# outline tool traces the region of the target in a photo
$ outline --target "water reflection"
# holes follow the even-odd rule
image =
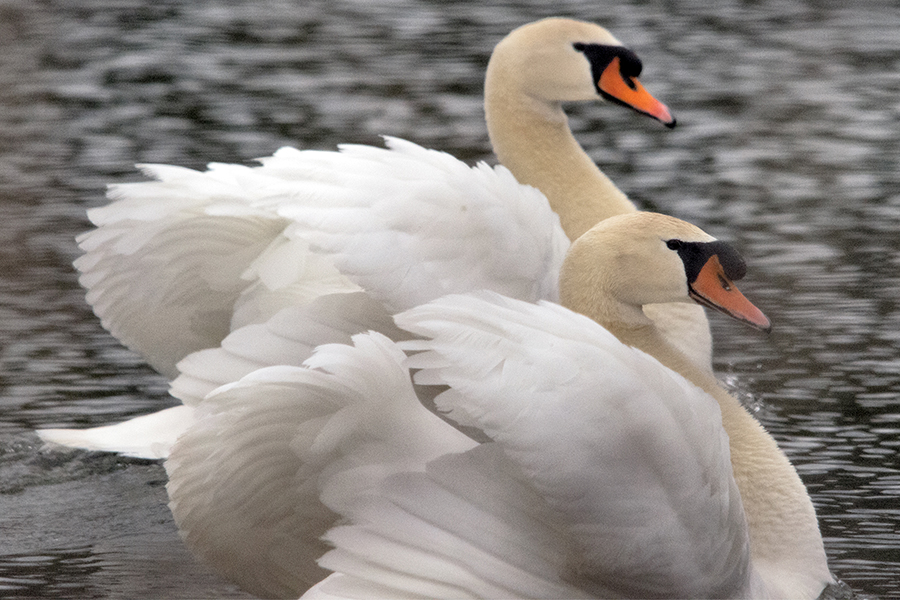
[[[43,554],[7,555],[0,558],[0,592],[6,598],[23,597],[90,597],[95,596],[91,589],[82,582],[83,577],[101,569],[101,561],[91,553],[90,548],[73,548],[64,550],[50,549]]]
[[[43,454],[28,432],[36,427],[99,424],[168,406],[164,382],[104,333],[86,305],[70,264],[76,253],[73,237],[87,226],[84,208],[101,203],[106,182],[134,180],[136,162],[165,162],[200,168],[209,160],[246,162],[285,144],[331,149],[339,142],[375,143],[386,132],[472,160],[491,158],[481,114],[481,80],[491,46],[513,26],[554,13],[599,21],[636,49],[645,63],[644,83],[672,107],[681,124],[673,132],[602,106],[572,107],[572,126],[606,172],[642,206],[672,213],[736,243],[752,265],[743,290],[773,318],[776,330],[767,338],[714,318],[718,369],[745,395],[801,471],[820,513],[831,566],[855,590],[887,597],[900,595],[898,579],[900,376],[897,233],[900,223],[900,56],[896,41],[900,16],[890,0],[852,6],[826,0],[772,0],[716,3],[676,0],[655,6],[627,0],[612,7],[584,1],[499,3],[410,0],[387,2],[126,2],[33,3],[11,0],[0,6],[0,235],[0,433],[0,509],[9,520],[0,568],[1,593],[39,596],[134,596],[150,581],[160,596],[241,595],[187,558],[165,508],[164,474],[158,465],[80,454]]]

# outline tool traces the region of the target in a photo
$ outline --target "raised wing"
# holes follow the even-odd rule
[[[389,149],[349,145],[341,146],[341,152],[302,152],[284,148],[264,162],[263,170],[293,184],[297,180],[317,180],[307,196],[295,193],[287,200],[278,197],[276,205],[263,205],[297,224],[292,234],[304,237],[316,251],[331,257],[340,271],[385,304],[389,311],[403,310],[449,293],[489,289],[525,300],[556,299],[558,270],[569,244],[544,196],[533,188],[520,185],[504,167],[491,168],[482,163],[472,169],[446,153],[426,149],[401,139],[386,138]]]
[[[98,228],[78,238],[85,255],[76,261],[88,298],[106,328],[163,373],[175,377],[175,364],[190,352],[218,345],[228,332],[246,324],[261,323],[286,306],[301,305],[321,294],[365,290],[392,311],[401,310],[445,294],[487,288],[527,300],[556,297],[556,275],[568,242],[544,197],[532,188],[519,185],[505,168],[469,167],[446,154],[427,150],[403,140],[388,139],[389,149],[345,145],[339,153],[282,149],[258,167],[214,164],[205,172],[157,165],[142,167],[154,181],[113,186],[109,193],[114,202],[88,214]]]
[[[377,333],[354,336],[352,345],[321,346],[304,367],[264,368],[212,394],[198,406],[203,418],[179,441],[169,463],[173,514],[193,550],[258,594],[301,590],[322,572],[309,566],[313,554],[326,548],[311,540],[321,537],[332,547],[318,562],[336,573],[308,591],[309,598],[470,597],[710,596],[742,589],[748,574],[749,544],[739,495],[731,473],[727,440],[716,401],[648,356],[624,345],[590,320],[551,304],[538,306],[484,293],[444,298],[400,315],[397,324],[428,339],[400,342],[415,353],[407,360],[392,341]],[[479,445],[421,406],[413,390],[406,367],[417,369],[423,382],[450,385],[437,404],[479,428],[492,441]]]
[[[194,425],[179,438],[166,464],[172,512],[187,545],[199,556],[254,594],[270,597],[297,596],[326,574],[315,562],[328,548],[320,537],[337,522],[338,515],[328,508],[336,498],[359,496],[392,472],[424,470],[426,462],[444,454],[468,450],[474,443],[421,406],[412,390],[408,372],[401,364],[405,357],[384,335],[374,334],[358,337],[355,347],[338,343],[321,347],[304,367],[270,367],[253,372],[236,383],[221,388],[197,405]],[[323,479],[330,481],[328,491],[320,488]]]
[[[446,297],[398,316],[398,325],[430,340],[405,342],[407,349],[426,350],[409,358],[409,367],[421,369],[416,381],[449,385],[452,390],[437,398],[438,407],[482,429],[522,471],[524,476],[558,515],[576,545],[567,580],[586,590],[605,590],[633,597],[652,597],[667,594],[682,597],[710,596],[741,588],[748,571],[749,543],[740,497],[731,470],[728,438],[722,427],[717,401],[644,353],[625,346],[593,321],[552,304],[533,305],[490,294]]]

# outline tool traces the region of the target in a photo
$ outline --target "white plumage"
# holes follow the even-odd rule
[[[113,186],[110,193],[117,201],[89,213],[98,228],[78,238],[86,254],[76,261],[90,301],[106,328],[173,380],[172,394],[190,406],[213,389],[267,364],[301,364],[315,345],[348,340],[351,334],[390,326],[388,315],[449,293],[485,288],[531,301],[556,298],[559,267],[569,243],[545,198],[537,190],[518,184],[504,167],[468,166],[444,153],[427,150],[409,142],[387,138],[388,149],[345,145],[340,152],[281,150],[258,167],[213,164],[207,172],[157,166],[143,168],[158,181]],[[177,412],[186,417],[180,424],[164,411],[125,425],[121,434],[115,425],[98,430],[44,430],[39,433],[46,441],[146,458],[164,457],[172,441],[191,424],[190,411]],[[258,327],[272,334],[262,342],[257,336]]]
[[[307,575],[298,588],[320,574],[301,550],[325,550],[316,538],[327,530],[325,540],[336,547],[319,560],[322,566],[340,573],[308,592],[345,598],[396,597],[571,597],[672,595],[690,597],[747,590],[749,550],[747,529],[729,461],[728,441],[715,400],[640,351],[625,346],[593,321],[552,304],[539,306],[485,294],[444,298],[397,317],[403,327],[432,339],[404,343],[410,349],[425,350],[406,361],[394,342],[378,334],[357,335],[353,345],[321,346],[304,368],[268,368],[214,393],[201,404],[202,422],[180,440],[167,464],[174,513],[190,546],[214,549],[225,545],[219,535],[236,535],[257,560],[236,559],[230,572],[219,556],[217,565],[253,592],[271,594],[278,577]],[[422,407],[409,380],[407,368],[420,369],[419,380],[453,386],[437,399],[440,409],[463,415],[492,441],[479,445]],[[274,552],[294,566],[281,573]],[[194,514],[189,507],[199,502],[209,504]]]
[[[86,254],[77,262],[89,300],[107,328],[173,380],[172,391],[185,405],[117,426],[80,432],[48,430],[41,433],[49,441],[146,457],[168,456],[170,507],[190,549],[246,588],[260,595],[291,596],[308,589],[311,598],[683,596],[815,596],[830,579],[812,505],[792,467],[759,425],[711,381],[709,331],[700,308],[685,304],[692,281],[668,268],[681,261],[666,239],[708,244],[713,238],[678,221],[639,213],[582,152],[566,127],[560,101],[595,99],[600,93],[582,42],[617,49],[618,41],[596,26],[557,19],[523,27],[500,44],[494,57],[534,66],[548,81],[530,82],[496,62],[488,96],[489,127],[499,155],[523,181],[539,181],[546,195],[520,183],[503,167],[467,166],[447,155],[389,137],[386,149],[344,145],[339,152],[281,150],[257,167],[214,164],[205,172],[165,166],[143,167],[153,181],[112,187],[113,203],[89,214],[97,229],[78,239]],[[594,321],[544,301],[559,298],[558,277],[569,243],[559,217],[589,251],[591,265],[569,269],[568,280],[580,286],[571,298],[596,299],[594,284],[615,280],[630,300],[647,292],[645,300],[624,306],[576,308],[595,318],[629,315],[623,330],[662,362],[624,344]],[[447,386],[435,404],[464,427],[457,428],[426,408],[408,377],[412,367],[420,384]],[[616,243],[595,246],[594,224],[630,223]],[[644,97],[641,110],[673,124],[665,106]],[[644,93],[632,76],[613,72],[616,89]],[[643,288],[626,284],[634,274],[662,278]],[[631,252],[623,262],[604,262],[613,248]],[[618,264],[637,266],[634,272],[612,272]],[[525,50],[547,60],[529,63]]]
[[[78,238],[85,254],[76,261],[88,299],[104,326],[127,346],[142,354],[154,368],[175,381],[172,393],[189,405],[207,392],[248,372],[256,352],[265,352],[264,364],[298,364],[309,355],[241,348],[240,328],[263,324],[283,310],[298,310],[318,297],[364,291],[390,314],[447,294],[487,289],[528,301],[556,299],[559,265],[571,240],[603,218],[636,209],[600,171],[572,137],[561,104],[565,101],[588,101],[613,98],[671,126],[675,123],[667,109],[640,86],[633,69],[625,70],[619,59],[637,60],[609,32],[591,23],[549,18],[518,28],[497,45],[489,64],[485,90],[486,123],[498,157],[514,171],[480,164],[472,168],[448,155],[387,137],[388,148],[341,146],[339,152],[280,150],[256,167],[213,163],[205,172],[164,165],[143,165],[142,170],[153,181],[114,185],[110,189],[111,204],[88,212],[96,228]],[[170,412],[100,431],[45,430],[38,433],[47,441],[95,450],[117,451],[146,458],[165,456],[167,446],[191,423],[188,418],[179,429]],[[649,308],[671,339],[705,369],[711,369],[711,340],[702,308],[672,305]],[[343,331],[344,337],[376,326],[363,321]],[[338,340],[304,333],[309,346]],[[304,320],[313,332],[316,319],[305,314]],[[220,348],[197,358],[191,353]],[[119,443],[127,430],[127,448]]]
[[[97,228],[78,239],[86,255],[76,261],[92,306],[112,333],[143,355],[160,371],[175,377],[175,364],[192,351],[218,346],[225,334],[246,324],[263,322],[283,307],[301,305],[325,293],[365,290],[393,313],[448,293],[485,288],[528,300],[555,299],[558,269],[568,243],[545,199],[538,191],[519,185],[504,167],[468,166],[448,155],[387,137],[388,149],[344,145],[339,152],[281,150],[257,167],[215,164],[206,172],[166,166],[143,166],[145,173],[157,181],[112,186],[113,203],[88,213]]]
[[[280,366],[259,370],[230,385],[220,388],[200,404],[195,425],[181,437],[166,465],[171,478],[169,488],[172,509],[187,544],[204,559],[227,572],[245,588],[260,595],[285,597],[298,593],[325,575],[315,562],[328,547],[319,539],[338,518],[321,500],[320,478],[328,476],[347,493],[368,488],[390,470],[416,470],[446,451],[455,452],[475,446],[473,442],[421,406],[410,386],[408,373],[401,365],[403,354],[397,347],[362,343],[366,361],[355,361],[351,345],[325,345],[307,362],[311,368]]]
[[[812,504],[797,474],[770,436],[718,383],[667,342],[639,309],[645,302],[672,302],[721,289],[712,304],[763,328],[769,323],[730,282],[717,253],[704,259],[706,278],[686,281],[687,263],[708,249],[734,258],[733,250],[684,222],[648,212],[607,219],[581,237],[567,255],[560,292],[582,312],[608,316],[605,325],[550,302],[528,303],[489,292],[446,296],[395,316],[396,325],[416,337],[398,343],[377,332],[353,336],[352,344],[321,345],[302,367],[266,367],[208,395],[197,407],[197,423],[178,440],[167,463],[172,512],[188,545],[225,575],[256,594],[287,597],[302,592],[320,575],[309,556],[333,546],[317,563],[336,573],[307,591],[310,598],[430,597],[816,597],[831,579]],[[410,369],[421,386],[441,386],[433,414],[409,378]],[[608,279],[602,274],[627,267],[625,276]]]

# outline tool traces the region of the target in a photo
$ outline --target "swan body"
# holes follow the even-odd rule
[[[261,327],[275,317],[283,325],[317,298],[341,307],[338,295],[365,292],[389,313],[404,310],[446,294],[487,289],[527,301],[556,300],[558,270],[570,240],[596,221],[635,208],[599,170],[571,136],[561,102],[606,99],[631,107],[671,126],[675,122],[666,108],[639,86],[640,61],[602,27],[566,19],[547,19],[518,28],[496,47],[486,77],[486,121],[497,155],[511,168],[466,165],[444,153],[427,150],[403,140],[387,138],[387,148],[342,145],[339,152],[280,150],[256,167],[213,163],[205,173],[172,166],[146,165],[141,168],[152,181],[114,185],[110,189],[111,204],[88,212],[96,228],[77,240],[85,254],[76,261],[88,299],[105,328],[173,381],[172,394],[191,407],[216,386],[234,381],[262,365],[241,360],[242,327]],[[150,458],[165,457],[173,440],[190,425],[191,409],[147,414],[139,421],[89,430],[49,429],[38,432],[48,442]],[[711,340],[703,311],[694,305],[647,307],[663,315],[655,317],[670,339],[711,372]],[[305,353],[270,356],[271,364],[300,364],[316,345],[348,339],[352,334],[380,327],[362,317],[346,321],[338,339],[333,328],[318,338],[315,318],[308,312],[299,317],[311,331],[284,331],[283,338],[303,339]]]
[[[487,292],[442,297],[399,314],[393,320],[413,338],[398,342],[379,332],[353,335],[351,344],[321,345],[303,366],[268,366],[213,392],[198,404],[199,419],[177,442],[166,464],[173,515],[191,549],[255,594],[288,597],[309,588],[304,598],[493,597],[729,597],[815,598],[831,580],[814,510],[802,482],[774,441],[738,402],[662,337],[640,308],[643,302],[702,302],[765,330],[769,322],[732,284],[745,268],[732,250],[691,225],[662,215],[635,213],[605,220],[579,239],[567,255],[559,288],[566,308],[545,301],[530,303]],[[423,405],[408,375],[412,368],[419,386],[444,385],[435,402],[442,419]]]

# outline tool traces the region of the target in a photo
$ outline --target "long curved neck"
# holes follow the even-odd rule
[[[831,579],[814,507],[798,474],[774,440],[737,400],[720,386],[712,374],[695,366],[686,356],[667,341],[649,318],[636,306],[627,305],[585,290],[597,289],[599,282],[588,282],[584,285],[569,285],[566,279],[579,274],[567,272],[565,265],[561,282],[561,300],[564,305],[593,319],[605,327],[623,343],[646,352],[714,397],[721,409],[723,426],[729,437],[733,472],[742,500],[750,534],[751,553],[756,571],[764,580],[784,582],[785,588],[772,591],[775,597],[816,597]]]
[[[485,109],[488,132],[496,155],[501,163],[509,169],[520,183],[534,186],[547,196],[552,209],[560,216],[562,226],[570,240],[574,240],[598,222],[611,216],[637,210],[630,201],[594,163],[577,142],[570,131],[567,118],[559,103],[549,103],[527,95],[498,68],[489,65],[485,86]]]

